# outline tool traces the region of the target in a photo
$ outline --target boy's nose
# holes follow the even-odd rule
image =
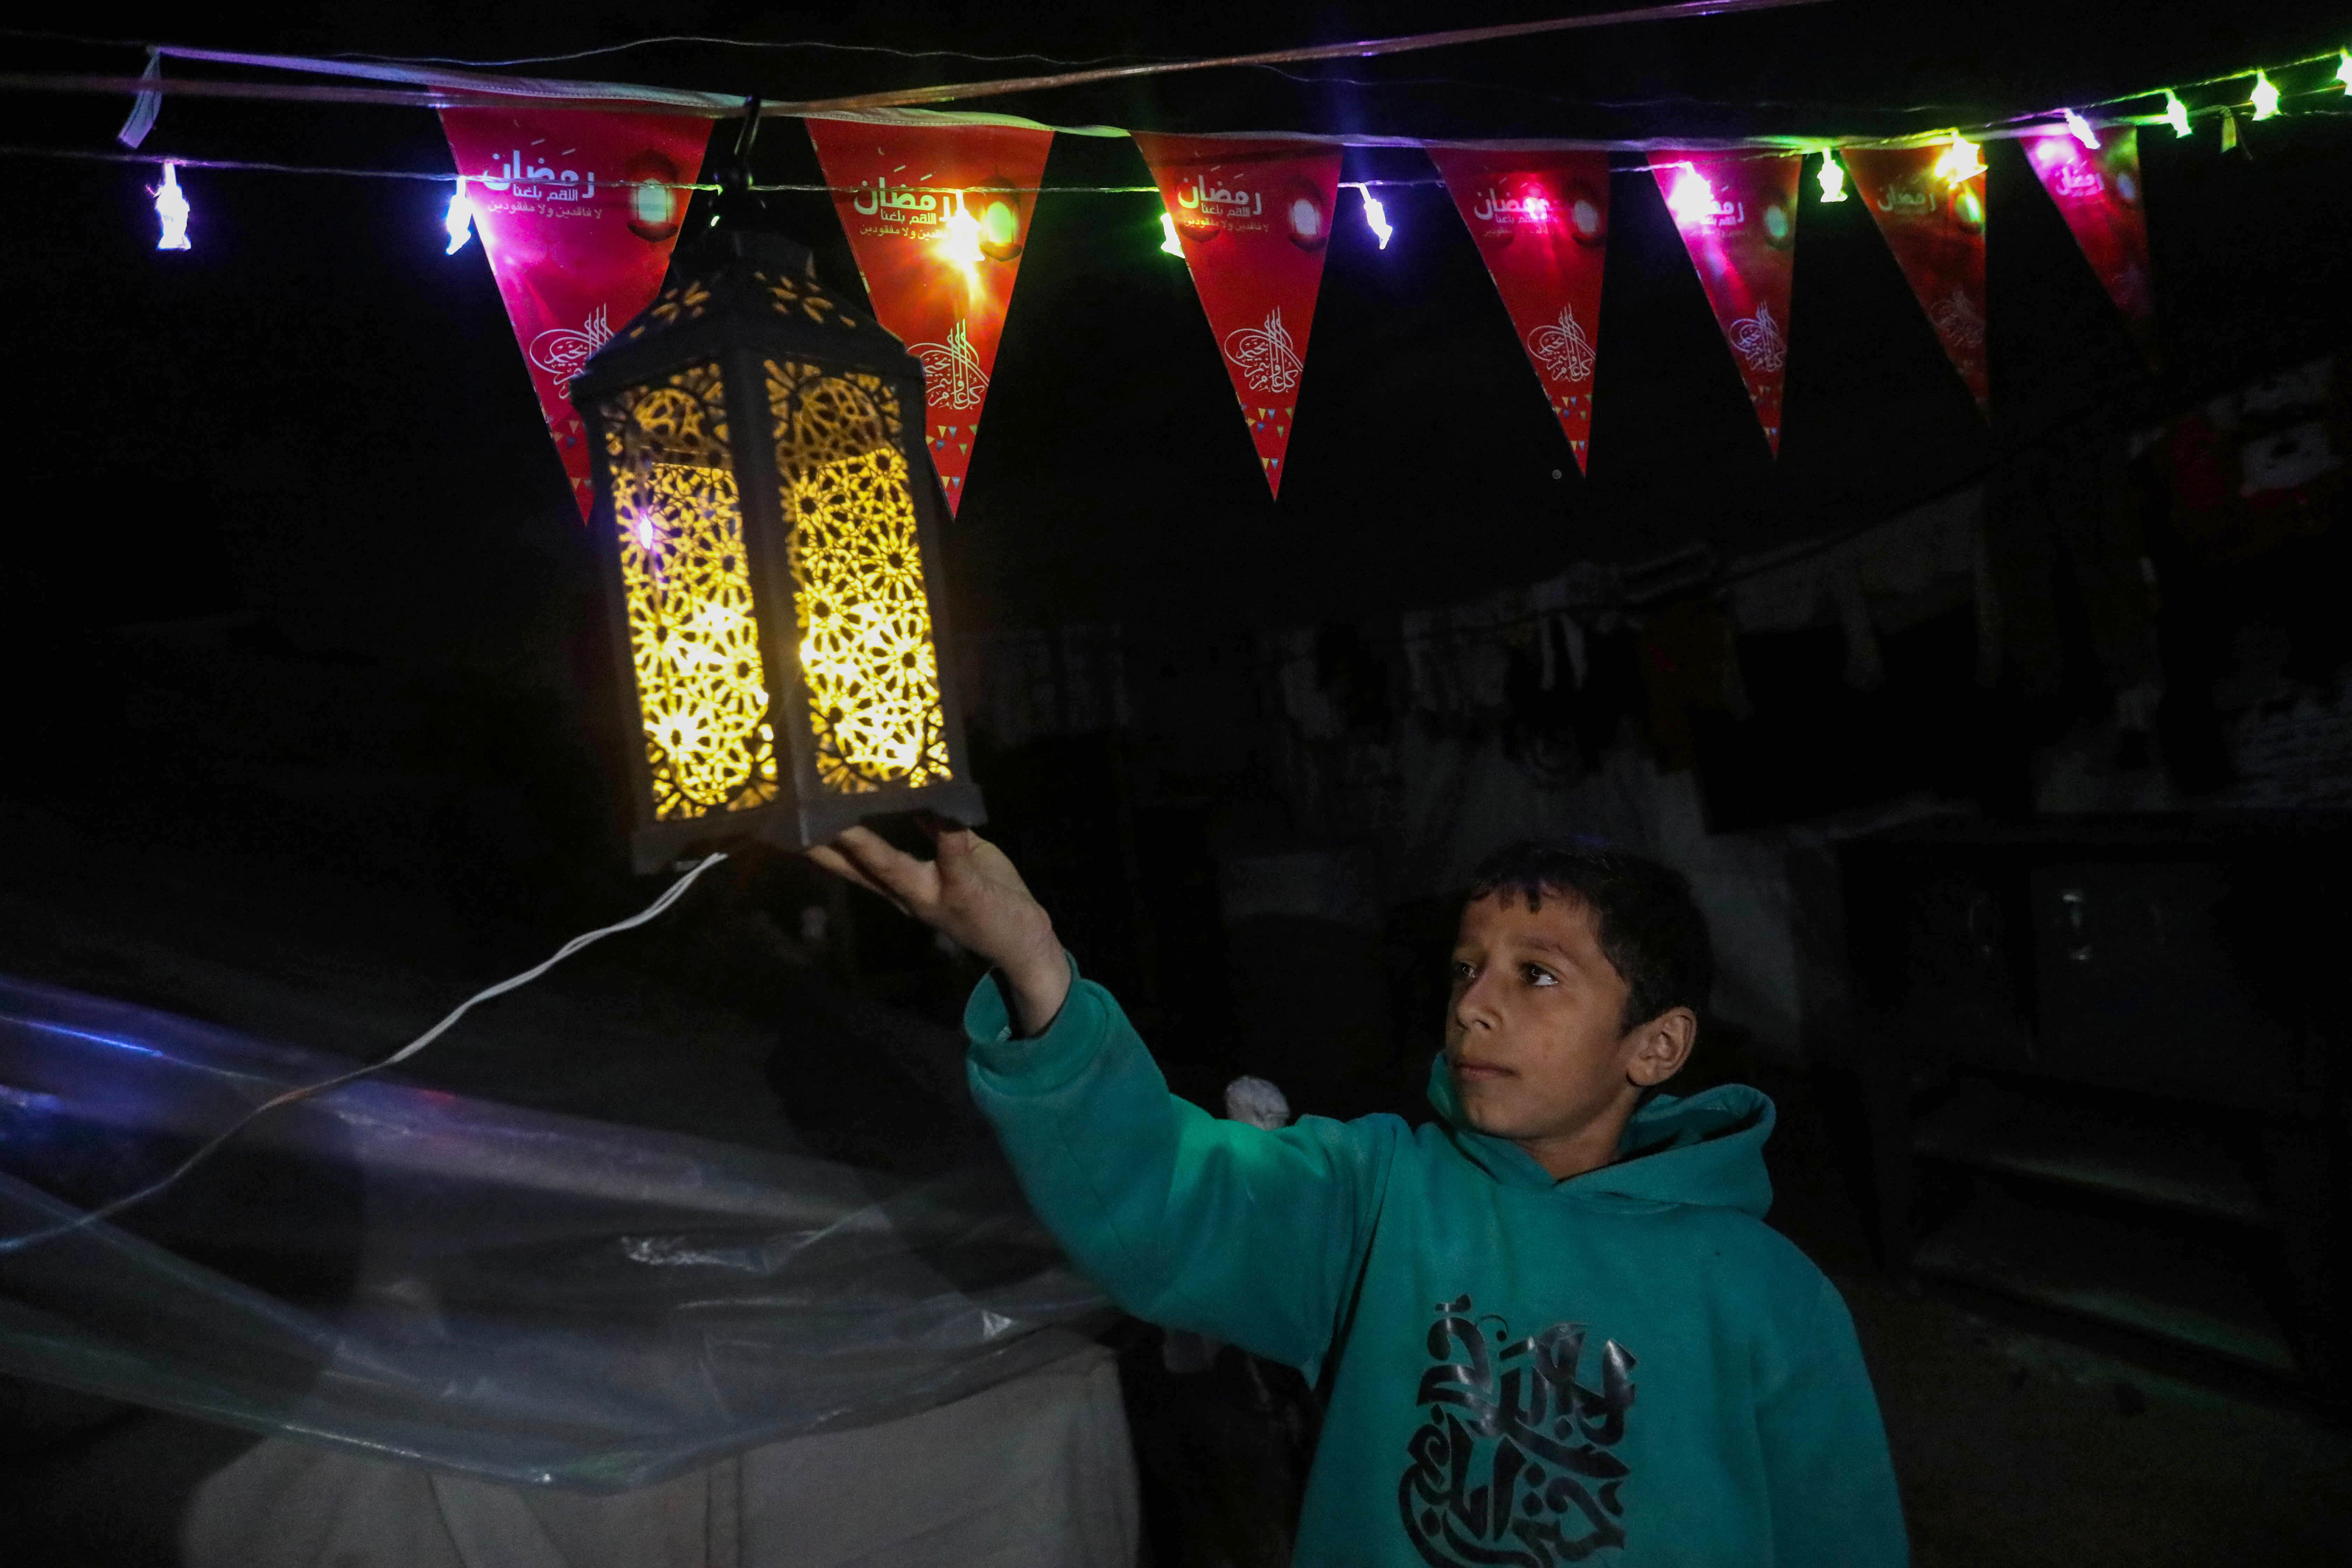
[[[1490,1003],[1493,976],[1483,972],[1462,989],[1453,1006],[1454,1020],[1460,1027],[1492,1029],[1496,1022],[1496,1013]]]

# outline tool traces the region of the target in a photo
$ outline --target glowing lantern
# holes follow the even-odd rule
[[[1361,196],[1367,226],[1375,234],[1379,249],[1385,249],[1395,230],[1387,216],[1383,204],[1373,195],[1369,184],[1360,182],[1343,182],[1343,187],[1358,189]]]
[[[475,214],[466,192],[466,180],[460,175],[445,213],[446,255],[455,255],[470,241]]]
[[[1162,229],[1162,237],[1159,248],[1161,252],[1182,258],[1184,254],[1177,231],[1173,216],[1163,210],[1159,216]]]
[[[1979,145],[1953,132],[1946,148],[1934,164],[1934,172],[1948,184],[1956,185],[1963,184],[1986,172],[1986,167],[1980,160]]]
[[[2254,110],[2252,118],[2258,121],[2275,116],[2279,112],[2280,96],[2278,90],[2264,73],[2257,71],[2254,88],[2251,91],[2251,101]]]
[[[1847,200],[1844,172],[1834,151],[1824,151],[1818,176],[1822,203],[1841,203]]]
[[[2339,49],[2339,66],[2333,78],[2342,84],[2347,96],[2352,96],[2352,50]]]
[[[191,208],[176,179],[176,165],[167,161],[163,166],[163,184],[150,191],[155,197],[154,207],[159,222],[159,237],[156,247],[160,250],[186,250],[192,248],[186,231]]]
[[[968,770],[959,711],[942,671],[939,492],[924,449],[924,381],[919,363],[874,321],[844,308],[818,281],[805,248],[753,226],[727,225],[677,258],[663,292],[593,357],[572,388],[593,456],[597,500],[593,522],[628,719],[637,867],[654,870],[704,844],[742,835],[803,847],[868,816],[920,808],[974,824],[983,810]]]
[[[1715,196],[1709,182],[1693,167],[1685,163],[1674,180],[1667,197],[1667,205],[1679,222],[1688,225],[1699,221],[1715,210]]]
[[[2094,127],[2077,111],[2070,108],[2063,111],[2065,127],[2087,150],[2097,150],[2102,145]]]
[[[2168,89],[2165,96],[2164,121],[2174,130],[2178,138],[2189,135],[2190,128],[2189,112],[2186,104]]]
[[[959,198],[955,209],[946,216],[944,237],[939,243],[935,253],[940,258],[965,266],[975,266],[984,258],[982,244],[983,229],[981,220],[973,217]]]

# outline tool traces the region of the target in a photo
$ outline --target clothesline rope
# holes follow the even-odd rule
[[[481,184],[481,176],[443,172],[298,164],[259,160],[210,159],[184,155],[0,144],[0,159],[17,157],[152,166],[169,164],[184,169],[255,172],[449,184]],[[1156,195],[1160,187],[1150,184],[1069,184],[1047,186],[990,185],[990,190],[1020,195]],[[814,183],[753,184],[749,188],[755,193],[856,195],[863,188]],[[716,183],[599,180],[599,188],[625,189],[654,188],[694,192],[718,192],[723,188]],[[1366,184],[1384,188],[1441,185],[1440,179],[1427,177],[1345,182],[1350,186]]]
[[[669,110],[726,120],[746,113],[748,101],[735,94],[450,69],[436,64],[266,55],[153,44],[147,76],[0,74],[0,89],[125,93],[140,100],[134,117],[148,117],[163,93],[370,103],[429,108],[551,105]],[[1099,125],[1052,125],[1014,116],[928,110],[911,106],[1077,84],[1077,78],[1108,79],[1180,69],[1394,53],[1496,37],[1818,3],[1814,0],[1719,0],[1716,3],[1659,6],[1492,28],[1194,60],[1150,62],[1095,72],[891,90],[827,100],[758,102],[756,112],[767,116],[935,123],[1009,124],[1095,137],[1123,137],[1125,128]],[[1459,139],[1288,132],[1218,132],[1213,134],[1312,141],[1341,145],[1417,147],[1471,145],[1502,150],[1748,151],[1766,154],[1852,147],[1905,147],[1958,133],[1949,128],[1895,136],[1773,134],[1727,138]],[[364,88],[163,77],[155,67],[164,57],[403,83],[399,88]],[[2074,103],[2074,111],[2102,110],[2105,122],[2138,125],[2166,122],[2154,104],[2141,113],[2115,112],[2118,106],[2158,99],[2225,83],[2267,81],[2262,69],[2250,68]],[[1979,139],[2032,134],[2055,122],[2061,111],[2049,109],[1961,128]],[[2284,73],[2341,59],[2332,49],[2266,68]],[[2326,85],[2284,89],[2283,97],[2304,98],[2339,91],[2333,76]],[[2235,101],[2189,107],[2190,116],[2210,116],[2243,107]]]

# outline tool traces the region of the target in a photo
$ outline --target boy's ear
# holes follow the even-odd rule
[[[1627,1063],[1627,1076],[1632,1082],[1647,1089],[1666,1082],[1685,1066],[1696,1042],[1698,1022],[1692,1009],[1677,1005],[1632,1030],[1633,1048]]]

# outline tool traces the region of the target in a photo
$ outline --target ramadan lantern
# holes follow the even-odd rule
[[[701,845],[744,835],[805,848],[868,816],[922,808],[969,824],[984,815],[969,772],[957,706],[942,675],[938,491],[922,446],[924,387],[919,363],[864,312],[846,310],[817,281],[809,252],[785,238],[746,226],[680,256],[662,293],[592,358],[571,390],[593,449],[596,501],[593,523],[630,726],[636,867],[652,871]]]

